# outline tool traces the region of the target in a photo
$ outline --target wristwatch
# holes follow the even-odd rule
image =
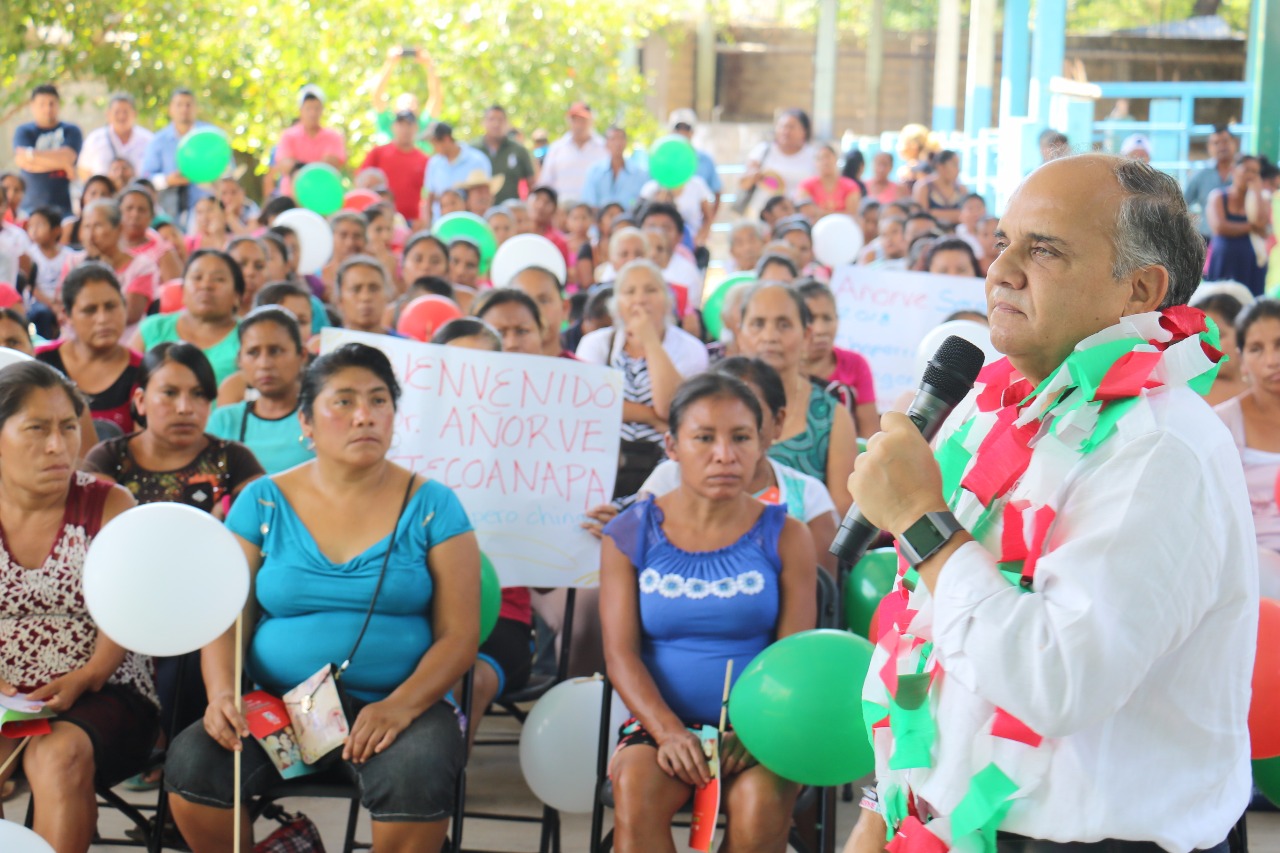
[[[898,537],[898,543],[902,554],[910,566],[915,568],[939,551],[951,538],[965,529],[951,512],[931,512],[924,515]]]

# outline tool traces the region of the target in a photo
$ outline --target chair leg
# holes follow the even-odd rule
[[[345,836],[343,849],[344,853],[354,853],[355,845],[355,838],[361,804],[358,796],[351,799],[348,815],[347,827]]]
[[[159,789],[157,802],[151,829],[148,847],[148,853],[162,853],[164,845],[165,828],[169,814],[169,805],[168,796],[162,783]]]
[[[451,830],[451,846],[453,853],[461,853],[462,849],[463,828],[465,816],[466,784],[466,769],[465,764],[460,770],[455,789],[455,804]]]

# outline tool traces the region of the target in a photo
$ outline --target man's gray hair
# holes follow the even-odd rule
[[[1117,217],[1115,235],[1115,257],[1112,274],[1117,279],[1149,266],[1162,266],[1169,273],[1168,290],[1161,308],[1187,304],[1200,282],[1205,258],[1204,241],[1193,224],[1181,189],[1175,179],[1138,160],[1115,158],[1113,172],[1126,196]]]

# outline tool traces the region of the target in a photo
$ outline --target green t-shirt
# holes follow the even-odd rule
[[[228,440],[241,442],[251,450],[268,475],[271,476],[314,458],[315,453],[304,445],[300,423],[296,411],[276,420],[262,418],[251,412],[252,403],[242,402],[218,408],[211,414],[206,429],[209,434]]]
[[[377,133],[373,141],[378,145],[391,143],[393,126],[396,112],[392,110],[384,110],[374,114]],[[418,132],[415,144],[422,152],[430,156],[434,153],[434,148],[425,137],[425,133],[433,121],[432,117],[425,115],[420,115],[418,119]]]
[[[144,318],[139,327],[139,332],[142,338],[144,351],[148,351],[160,343],[183,341],[177,331],[177,324],[182,312],[152,315]],[[238,321],[236,327],[225,337],[213,346],[203,350],[213,369],[217,383],[221,384],[225,379],[237,370],[236,363],[239,347]]]

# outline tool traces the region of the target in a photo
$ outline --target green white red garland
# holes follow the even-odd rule
[[[974,413],[936,450],[946,498],[960,522],[997,557],[1001,572],[1025,593],[1034,593],[1036,565],[1047,549],[1068,473],[1082,457],[1101,447],[1125,425],[1151,421],[1147,398],[1165,388],[1187,386],[1203,395],[1211,386],[1223,357],[1217,327],[1197,309],[1181,306],[1129,317],[1085,340],[1049,377],[1034,388],[1005,358],[986,367],[979,376]],[[936,751],[936,687],[943,677],[930,640],[931,628],[916,600],[915,573],[902,564],[893,590],[880,605],[878,624],[881,632],[864,691],[864,717],[876,751],[880,801],[886,819],[890,853],[995,853],[997,830],[1014,804],[1037,789],[1047,773],[1055,744],[995,705],[971,750],[972,772],[966,793],[949,815],[933,815],[917,797],[912,783],[926,779]]]

